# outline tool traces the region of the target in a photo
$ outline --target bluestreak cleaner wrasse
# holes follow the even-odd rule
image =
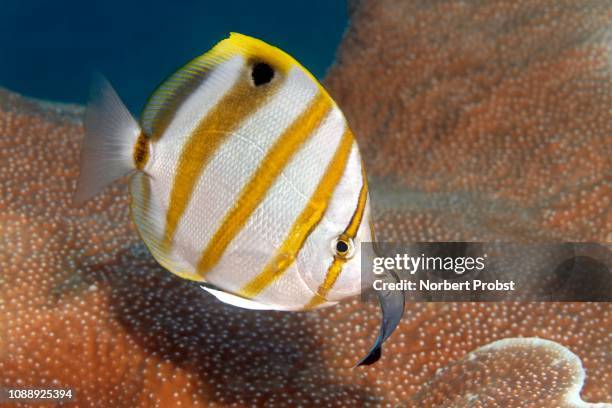
[[[202,287],[223,302],[249,309],[306,310],[332,305],[361,291],[361,242],[373,241],[367,180],[357,144],[343,114],[328,93],[308,71],[283,51],[251,37],[234,33],[206,53],[188,63],[163,82],[149,98],[139,122],[134,119],[107,81],[101,80],[87,110],[79,180],[75,200],[84,201],[118,178],[130,173],[131,214],[140,235],[153,256],[163,267],[180,277],[202,283]]]

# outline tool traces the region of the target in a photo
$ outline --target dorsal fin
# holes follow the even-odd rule
[[[148,100],[142,114],[140,125],[146,135],[154,140],[161,136],[178,108],[186,99],[207,77],[213,68],[233,57],[239,55],[247,59],[268,59],[274,61],[277,67],[284,71],[288,71],[292,67],[299,67],[318,85],[317,79],[294,59],[283,51],[260,40],[238,33],[231,33],[229,37],[216,44],[211,50],[189,62],[171,75],[158,86]]]
[[[147,102],[141,118],[141,126],[146,135],[154,140],[159,138],[168,125],[176,110],[181,104],[205,79],[207,75],[213,67],[222,61],[219,55],[213,52],[214,49],[192,60],[174,73],[161,83],[149,98]]]

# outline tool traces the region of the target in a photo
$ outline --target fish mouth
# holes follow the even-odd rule
[[[378,290],[377,294],[382,313],[382,319],[378,336],[368,354],[357,363],[355,367],[373,364],[379,360],[382,354],[382,345],[388,339],[398,326],[404,312],[405,302],[405,296],[403,291],[393,290]],[[399,278],[392,270],[385,279],[395,282],[399,282]]]

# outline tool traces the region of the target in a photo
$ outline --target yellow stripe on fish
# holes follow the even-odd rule
[[[170,198],[162,247],[168,252],[172,242],[177,224],[186,207],[202,171],[216,150],[247,117],[264,104],[267,99],[273,94],[279,85],[277,82],[261,88],[260,92],[253,92],[253,87],[245,74],[206,117],[199,124],[187,142],[182,151]]]
[[[151,139],[156,140],[162,136],[174,118],[175,113],[185,101],[208,77],[212,70],[224,62],[238,55],[248,59],[274,60],[278,70],[283,73],[287,73],[292,66],[300,66],[298,62],[280,50],[261,41],[238,33],[231,33],[230,38],[219,43],[208,52],[194,59],[182,67],[159,85],[148,101],[142,117],[141,122],[144,131]]]
[[[333,261],[328,270],[324,281],[309,302],[305,305],[304,309],[309,310],[317,307],[327,301],[327,296],[337,280],[347,259],[341,256],[335,256]],[[355,236],[362,222],[365,210],[368,193],[367,180],[364,173],[363,178],[363,184],[359,194],[357,206],[349,224],[339,239],[352,240]]]
[[[151,187],[152,181],[148,175],[144,173],[137,173],[132,178],[130,186],[130,192],[132,196],[131,208],[131,215],[133,219],[139,227],[137,230],[140,236],[147,245],[152,254],[161,265],[178,276],[185,279],[193,280],[193,277],[188,267],[181,263],[167,256],[158,244],[150,240],[150,237],[155,235],[155,224],[150,222],[151,215],[159,212],[159,210],[154,202]]]
[[[279,278],[295,260],[306,239],[314,227],[319,223],[327,208],[332,194],[344,171],[354,141],[351,131],[346,129],[340,143],[324,175],[307,205],[294,223],[288,236],[273,258],[266,266],[263,271],[240,290],[239,295],[251,298],[257,295],[275,280]]]
[[[136,143],[134,147],[133,156],[134,162],[137,169],[142,170],[146,164],[149,158],[149,148],[148,144],[149,142],[147,138],[144,133],[140,133],[137,139]]]
[[[87,198],[115,179],[130,172],[131,213],[140,235],[153,256],[162,266],[181,277],[206,283],[205,288],[220,300],[237,306],[258,309],[295,310],[328,305],[360,291],[361,263],[360,242],[371,240],[367,187],[358,148],[344,116],[327,92],[307,70],[288,54],[259,40],[239,34],[232,34],[208,52],[184,65],[161,84],[150,97],[139,121],[133,120],[108,83],[103,86],[102,99],[88,111],[87,131],[78,197]],[[350,259],[340,257],[334,244],[339,238],[354,240],[354,251]],[[95,114],[112,116],[101,119]]]
[[[224,221],[204,251],[198,264],[197,273],[202,277],[216,264],[231,241],[240,230],[254,210],[261,202],[270,187],[283,170],[287,163],[300,147],[320,124],[331,107],[331,102],[325,94],[320,93],[314,101],[302,115],[282,134],[263,160],[259,168],[245,187],[235,205],[226,217]]]

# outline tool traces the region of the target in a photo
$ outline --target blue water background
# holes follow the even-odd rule
[[[85,103],[88,96],[92,72],[99,71],[107,77],[133,112],[139,113],[149,95],[161,81],[190,59],[206,51],[232,30],[260,38],[289,52],[317,76],[321,78],[334,59],[335,52],[347,24],[347,8],[345,0],[273,1],[248,1],[244,0],[222,1],[185,0],[173,1],[80,1],[6,0],[1,3],[0,22],[0,85],[29,96],[54,101]]]

